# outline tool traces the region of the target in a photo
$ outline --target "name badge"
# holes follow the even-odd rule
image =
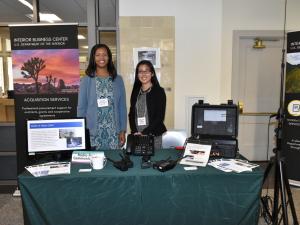
[[[99,98],[101,99],[97,99],[98,108],[99,107],[107,107],[108,105],[108,98]]]
[[[141,126],[146,125],[146,117],[138,117],[138,121],[136,122],[138,122],[138,126]]]

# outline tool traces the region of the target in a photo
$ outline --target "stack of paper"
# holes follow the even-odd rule
[[[208,164],[209,165],[214,167],[225,172],[234,172],[241,173],[239,172],[249,171],[251,172],[253,168],[258,167],[259,165],[251,163],[250,164],[247,160],[235,159],[218,159],[214,160],[210,160]]]
[[[35,165],[25,167],[25,169],[29,171],[33,176],[37,177],[50,175],[63,174],[70,174],[71,168],[71,163],[69,162],[50,162],[46,163]]]

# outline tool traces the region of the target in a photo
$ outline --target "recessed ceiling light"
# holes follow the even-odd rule
[[[18,1],[32,10],[33,10],[33,6],[28,2],[25,0],[18,0]]]
[[[63,20],[61,19],[57,16],[55,14],[49,13],[39,13],[40,19],[40,21],[53,23],[57,22],[61,22]],[[33,18],[33,14],[26,14],[26,16],[32,19]]]
[[[54,14],[50,13],[39,13],[40,19],[40,21],[53,23],[62,21],[59,17]],[[32,10],[33,10],[33,8],[32,4],[31,4],[25,0],[18,0],[18,1],[26,6]],[[33,14],[27,14],[25,15],[31,19],[33,18]]]
[[[82,48],[87,49],[88,49],[88,46],[82,46]]]

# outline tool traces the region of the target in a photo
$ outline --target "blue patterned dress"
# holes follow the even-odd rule
[[[97,99],[104,98],[108,98],[108,106],[104,107],[97,107],[97,132],[96,136],[91,139],[91,145],[96,147],[97,150],[118,149],[118,135],[116,131],[115,121],[114,114],[114,105],[113,86],[111,77],[104,78],[100,77],[96,77],[96,93]]]

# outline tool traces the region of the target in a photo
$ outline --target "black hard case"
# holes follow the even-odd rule
[[[191,134],[192,136],[186,141],[190,142],[194,142],[207,143],[212,145],[210,157],[216,157],[235,158],[238,150],[238,139],[237,141],[238,133],[238,106],[232,103],[228,104],[215,105],[211,105],[206,103],[197,103],[192,106]],[[224,126],[226,127],[222,130],[214,129],[216,124],[212,123],[207,123],[206,126],[203,124],[198,124],[197,118],[199,118],[199,113],[205,110],[226,110],[226,120],[227,122]]]

